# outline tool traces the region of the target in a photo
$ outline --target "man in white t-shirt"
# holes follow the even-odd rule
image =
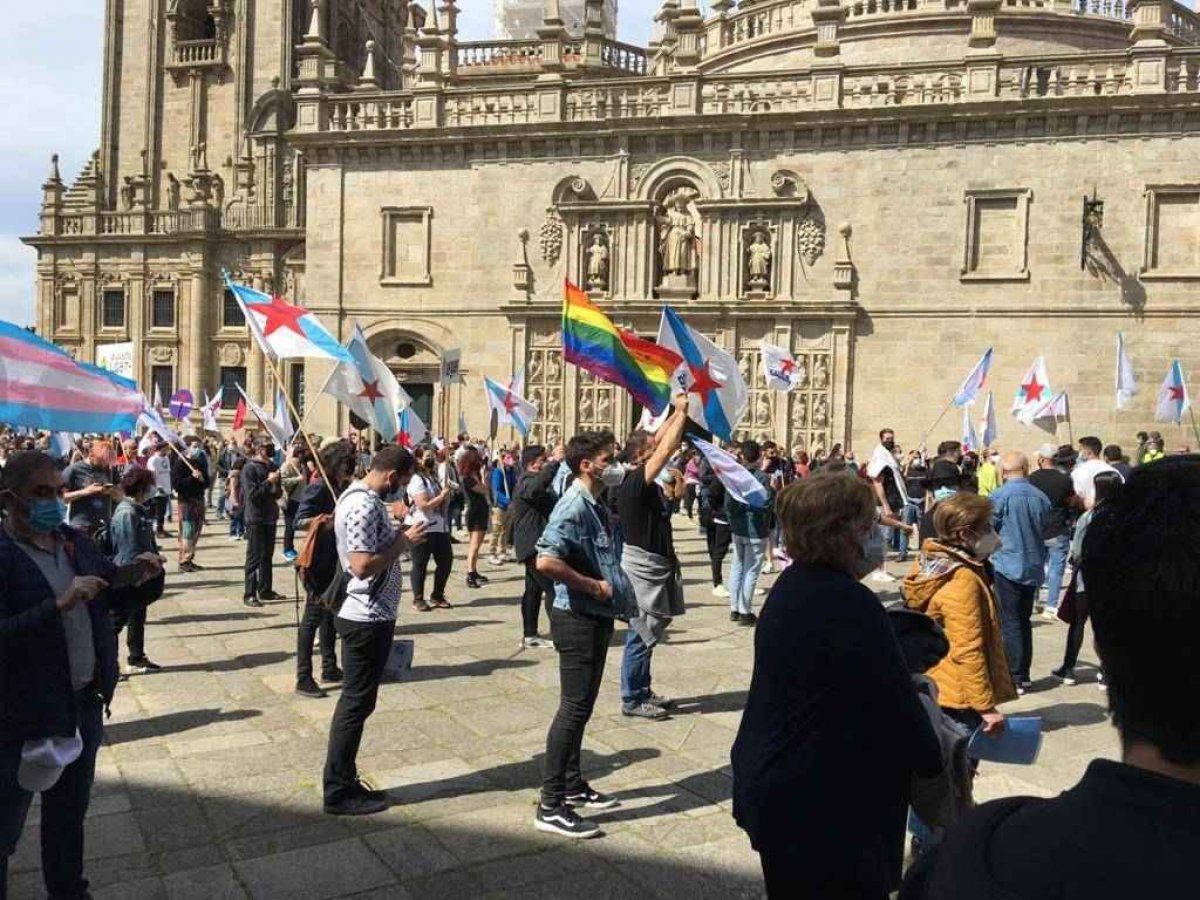
[[[444,486],[436,478],[436,457],[431,451],[427,451],[417,463],[407,486],[407,494],[412,507],[407,522],[411,524],[426,523],[425,541],[413,550],[411,561],[411,578],[414,608],[424,613],[432,608],[450,608],[444,594],[453,563],[453,554],[448,525],[448,504],[456,489],[448,484]],[[425,596],[425,581],[430,558],[436,561],[432,592],[427,603]]]
[[[154,507],[157,537],[165,537],[164,524],[172,490],[171,472],[172,462],[170,449],[166,443],[159,444],[147,460],[146,466],[154,474],[155,482]]]
[[[408,511],[402,501],[387,506],[381,498],[398,492],[412,470],[412,456],[406,449],[388,444],[375,455],[366,477],[351,484],[338,500],[334,521],[338,555],[342,568],[349,576],[345,598],[335,618],[335,628],[343,643],[342,658],[344,677],[341,693],[331,722],[324,774],[324,812],[336,815],[363,815],[380,812],[389,806],[384,792],[369,790],[357,777],[356,758],[365,722],[375,707],[379,685],[392,647],[402,583],[400,553],[422,543],[424,524],[417,524],[402,532],[392,524]]]
[[[1091,509],[1095,502],[1094,478],[1098,473],[1107,471],[1117,472],[1112,466],[1102,460],[1103,443],[1096,437],[1085,436],[1078,441],[1079,461],[1071,472],[1071,476],[1075,493],[1082,499],[1085,509]]]

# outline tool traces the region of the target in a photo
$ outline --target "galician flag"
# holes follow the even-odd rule
[[[754,508],[760,509],[766,506],[770,498],[768,491],[756,478],[729,453],[701,439],[692,436],[691,441],[694,446],[701,451],[712,467],[714,472],[733,499]]]
[[[174,444],[179,447],[185,446],[183,439],[180,434],[166,423],[160,411],[148,403],[144,403],[143,409],[137,420],[138,427],[146,427],[149,433],[153,433],[167,442]]]
[[[962,446],[964,452],[971,451],[977,452],[981,449],[976,431],[973,423],[971,419],[969,407],[963,406],[963,421],[962,425],[963,431],[961,440]]]
[[[993,348],[989,347],[961,384],[952,401],[953,405],[960,407],[966,406],[974,403],[979,393],[986,385],[993,357]]]
[[[206,402],[201,408],[203,427],[205,431],[219,433],[220,429],[217,417],[222,405],[222,392],[219,390],[213,398],[209,399],[206,391]]]
[[[489,378],[484,377],[484,385],[489,409],[495,411],[499,423],[510,424],[520,433],[523,439],[527,438],[529,430],[538,412],[537,406],[517,394],[512,390]]]
[[[415,447],[423,441],[427,435],[426,427],[416,412],[412,407],[407,407],[398,414],[398,433],[395,441],[401,446],[409,448]]]
[[[1026,425],[1032,421],[1033,414],[1044,406],[1051,397],[1052,393],[1043,356],[1039,356],[1033,362],[1015,393],[1011,413]]]
[[[525,368],[522,366],[514,375],[511,381],[508,383],[507,388],[515,394],[519,396],[524,396],[525,378]]]
[[[320,322],[316,316],[303,307],[293,305],[280,298],[232,281],[226,276],[225,283],[242,308],[249,328],[264,352],[277,359],[294,358],[318,358],[342,362],[351,362],[350,354]]]
[[[1115,384],[1115,403],[1118,410],[1124,409],[1132,397],[1137,394],[1138,390],[1131,360],[1125,348],[1123,333],[1117,332],[1117,354]]]
[[[982,448],[986,448],[994,446],[998,438],[998,434],[997,421],[995,412],[993,392],[989,391],[985,405],[983,425],[982,444]]]
[[[356,324],[352,335],[346,346],[350,360],[339,363],[326,384],[325,392],[335,397],[360,418],[370,423],[385,441],[393,441],[398,432],[398,413],[411,403],[411,399],[399,384],[392,372],[384,362],[370,353],[361,328]]]
[[[1035,410],[1030,414],[1028,422],[1050,433],[1056,433],[1058,424],[1069,420],[1070,414],[1068,392],[1062,391]]]
[[[281,448],[286,446],[291,436],[291,426],[289,420],[286,427],[282,425],[280,420],[268,413],[251,400],[239,384],[238,389],[248,409],[256,416],[263,427],[273,440],[277,447]],[[278,409],[279,396],[276,400]],[[283,414],[286,418],[286,409]]]
[[[774,390],[785,392],[789,392],[799,384],[802,376],[802,369],[790,353],[780,347],[768,343],[764,340],[761,345],[762,371],[768,387]]]
[[[1155,421],[1171,421],[1179,425],[1185,413],[1189,410],[1191,405],[1190,398],[1179,360],[1174,360],[1158,392],[1155,414]]]
[[[732,355],[686,324],[673,309],[664,305],[657,344],[677,353],[684,360],[674,372],[675,393],[685,392],[690,395],[689,417],[702,427],[725,440],[731,440],[734,429],[746,413],[749,401],[748,388],[741,376],[737,361]]]

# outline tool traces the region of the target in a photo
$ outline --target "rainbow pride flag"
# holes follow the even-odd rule
[[[567,361],[591,373],[602,380],[625,388],[640,403],[656,416],[669,404],[672,391],[672,375],[683,359],[675,352],[616,327],[608,317],[575,285],[568,280],[565,284],[563,315],[563,352]]]

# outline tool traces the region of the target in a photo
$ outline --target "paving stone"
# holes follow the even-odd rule
[[[272,900],[286,898],[290,900],[322,900],[349,895],[392,883],[394,878],[385,865],[359,840],[352,839],[289,851],[235,863],[233,869],[253,900]]]

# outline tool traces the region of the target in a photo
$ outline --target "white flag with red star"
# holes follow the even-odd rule
[[[1043,407],[1051,398],[1053,392],[1050,385],[1043,356],[1035,359],[1015,392],[1011,413],[1024,424],[1030,424],[1033,414]]]
[[[795,388],[803,379],[803,370],[791,354],[782,348],[768,343],[764,340],[761,344],[762,367],[763,375],[769,388],[779,391],[788,392]]]
[[[346,346],[350,359],[338,365],[326,384],[325,392],[334,396],[361,419],[371,424],[385,441],[392,441],[398,433],[398,415],[412,400],[398,383],[389,367],[370,352],[361,328],[355,324],[354,332]]]

